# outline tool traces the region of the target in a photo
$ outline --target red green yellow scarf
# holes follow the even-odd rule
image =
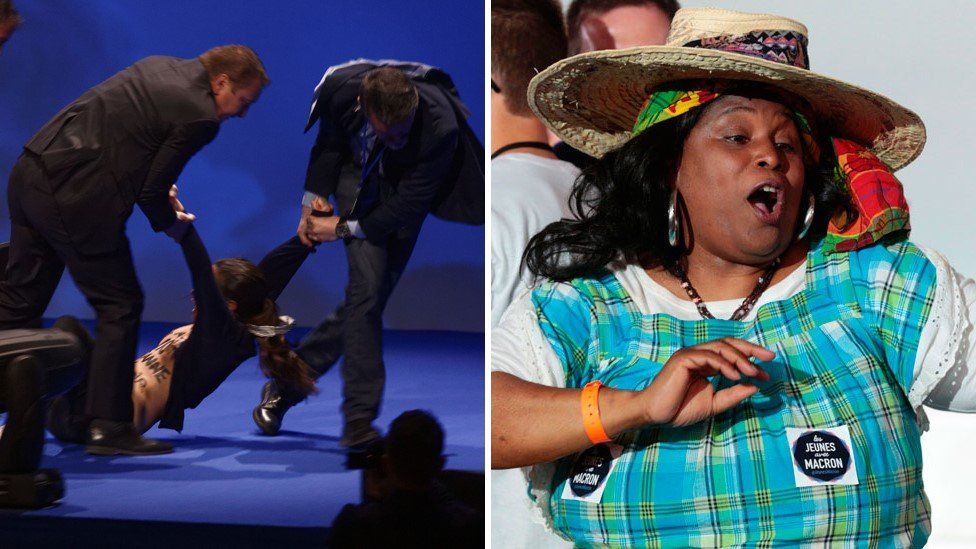
[[[833,136],[831,141],[836,162],[838,180],[844,182],[858,215],[850,224],[842,213],[835,215],[830,221],[823,245],[826,253],[851,251],[872,245],[891,233],[910,230],[908,207],[901,184],[887,166],[867,148],[857,143]],[[721,87],[710,90],[661,90],[650,95],[638,116],[632,131],[634,137],[654,124],[679,116],[720,96]],[[820,152],[806,118],[798,112],[793,112],[805,146],[805,152],[814,161],[819,161]]]

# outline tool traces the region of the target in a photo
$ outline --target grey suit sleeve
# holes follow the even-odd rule
[[[440,137],[422,156],[416,165],[406,173],[398,183],[395,194],[381,203],[367,215],[359,220],[360,227],[367,238],[373,239],[382,238],[402,228],[419,225],[432,208],[434,201],[452,166],[457,146],[458,132],[454,130]]]
[[[170,188],[176,181],[189,159],[201,149],[215,138],[219,129],[219,124],[214,120],[199,120],[179,125],[174,128],[155,154],[140,194],[137,199],[137,204],[149,220],[153,230],[157,232],[164,231],[176,221],[175,213],[169,203],[168,193]]]

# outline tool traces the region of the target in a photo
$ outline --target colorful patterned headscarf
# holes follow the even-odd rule
[[[825,253],[850,251],[870,246],[891,233],[910,230],[908,205],[905,199],[902,186],[893,173],[880,159],[864,146],[838,137],[831,137],[835,160],[837,180],[845,183],[858,217],[853,223],[848,223],[843,214],[835,214],[829,223],[824,242]],[[680,116],[721,96],[725,86],[719,83],[711,89],[685,90],[662,90],[651,94],[640,111],[632,131],[634,137],[653,125]],[[793,110],[794,118],[804,143],[805,154],[814,162],[819,162],[821,153],[806,118],[798,111]]]

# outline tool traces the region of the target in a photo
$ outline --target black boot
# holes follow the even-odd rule
[[[44,441],[43,415],[44,365],[33,355],[22,355],[13,359],[0,370],[0,395],[8,413],[7,422],[0,434],[0,472],[17,474],[22,473],[29,473],[37,469],[41,459]],[[5,486],[2,491],[9,491],[9,486]]]
[[[62,394],[51,401],[48,411],[46,423],[46,429],[62,443],[83,444],[87,441],[88,421],[86,417],[72,414],[69,399]]]
[[[252,416],[255,423],[265,435],[274,436],[279,432],[284,415],[290,408],[302,400],[302,397],[294,395],[279,389],[273,379],[263,385],[261,403],[253,411]]]
[[[370,443],[375,441],[380,438],[380,434],[373,426],[368,418],[357,419],[352,420],[345,424],[340,442],[341,446],[354,450],[364,450]]]
[[[144,438],[134,429],[132,423],[98,419],[93,419],[89,425],[86,451],[90,454],[97,455],[154,455],[171,453],[173,449],[172,445],[165,442]]]

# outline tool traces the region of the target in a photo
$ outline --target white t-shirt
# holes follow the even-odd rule
[[[522,256],[529,239],[550,223],[570,216],[568,201],[572,186],[580,171],[570,163],[526,153],[509,153],[492,160],[491,171],[491,306],[491,326],[495,326],[514,297],[528,287],[528,277],[519,271]],[[527,495],[528,483],[519,469],[492,471],[492,546],[497,547],[530,547],[534,549],[557,547],[572,547],[572,544],[547,531],[540,522],[532,520],[532,504]]]
[[[927,428],[927,421],[921,407],[925,405],[936,409],[961,412],[976,412],[976,321],[976,282],[957,273],[938,252],[920,247],[937,271],[933,306],[921,335],[915,361],[913,380],[908,399],[918,413],[920,425]],[[525,289],[512,304],[492,332],[492,371],[504,372],[534,383],[555,387],[566,387],[566,379],[562,365],[539,326],[530,291]],[[645,314],[664,313],[682,320],[697,320],[701,318],[694,304],[675,295],[652,279],[639,265],[628,265],[613,272],[640,312]],[[792,273],[767,289],[744,320],[754,319],[757,311],[764,303],[788,299],[805,288],[805,265],[801,265]],[[715,318],[729,318],[743,301],[737,300],[705,302]],[[546,525],[548,521],[545,490],[533,488],[539,503],[529,511],[535,524]],[[521,469],[523,482],[528,476],[545,480],[552,471],[547,464]],[[546,486],[543,482],[534,482],[532,486]]]
[[[522,256],[529,239],[551,223],[570,216],[568,200],[573,184],[580,171],[571,163],[527,153],[508,153],[491,161],[491,327],[496,326],[504,311],[520,290],[527,287],[528,275],[519,271]]]

